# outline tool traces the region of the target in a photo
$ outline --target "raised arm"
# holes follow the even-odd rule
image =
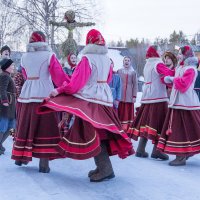
[[[60,22],[50,21],[50,25],[51,24],[54,26],[64,26],[64,28],[67,24],[66,23],[68,22]]]
[[[193,81],[195,76],[195,72],[194,69],[190,68],[191,69],[186,70],[183,75],[182,77],[178,77],[174,78],[173,82],[174,84],[175,89],[179,90],[182,93],[186,92],[191,85]]]
[[[158,64],[157,64],[156,68],[156,72],[161,75],[164,76],[174,76],[175,74],[175,70],[172,70],[168,68],[165,64],[161,63],[160,63]]]
[[[54,54],[53,54],[50,60],[49,69],[49,71],[51,75],[52,80],[57,87],[63,86],[62,85],[65,81],[68,82],[69,82],[70,78],[69,77],[63,70],[61,65]]]
[[[175,70],[172,70],[168,68],[165,64],[161,63],[159,63],[158,65],[157,63],[156,69],[155,69],[158,74],[160,75],[160,79],[162,83],[168,85],[166,86],[172,87],[172,85],[170,84],[165,83],[164,78],[167,76],[174,76],[175,74]]]
[[[69,83],[65,82],[64,83],[61,87],[57,88],[57,92],[60,94],[61,93],[72,94],[76,93],[81,89],[84,87],[88,80],[91,74],[91,68],[89,64],[88,59],[85,57],[83,57],[81,61],[80,61],[72,75],[72,76]]]

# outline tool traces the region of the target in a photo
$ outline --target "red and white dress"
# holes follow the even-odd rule
[[[22,57],[21,61],[21,65],[23,68],[23,72],[26,79],[25,83],[23,85],[20,95],[18,99],[17,108],[17,127],[15,137],[15,141],[13,146],[12,155],[12,159],[16,160],[27,161],[31,161],[32,157],[41,158],[46,158],[53,159],[61,157],[54,148],[60,140],[61,138],[57,124],[58,124],[58,118],[56,113],[50,113],[46,115],[37,115],[36,110],[43,100],[49,96],[54,87],[53,83],[57,86],[61,86],[64,81],[68,80],[67,76],[62,69],[62,68],[54,54],[48,50],[48,44],[41,42],[36,42],[34,43],[30,43],[28,47],[35,46],[42,47],[43,50],[34,51],[25,53]]]
[[[118,73],[122,81],[122,85],[121,98],[118,109],[118,115],[121,122],[122,126],[125,131],[127,131],[134,119],[134,104],[136,100],[137,93],[138,87],[137,75],[131,65],[129,68],[125,68],[119,69],[117,73]]]
[[[194,86],[197,75],[197,71],[196,66],[187,64],[188,60],[197,59],[194,57],[189,58],[185,60],[185,64],[176,68],[175,79],[174,77],[172,92],[170,97],[169,106],[169,110],[166,117],[162,132],[157,148],[160,150],[170,154],[185,156],[192,155],[200,153],[200,104],[199,99],[194,89]]]
[[[84,55],[81,61],[77,66],[71,78],[70,83],[64,83],[63,86],[58,88],[57,91],[61,94],[54,98],[47,99],[43,104],[38,111],[41,114],[58,111],[66,111],[76,116],[74,123],[67,133],[64,136],[56,148],[59,153],[64,157],[68,157],[81,160],[93,157],[99,154],[101,150],[100,144],[102,139],[107,141],[107,148],[109,155],[114,155],[118,154],[122,159],[134,153],[131,141],[123,130],[117,115],[113,108],[113,101],[111,89],[107,83],[112,78],[112,70],[110,58],[103,54],[88,54],[90,53]]]
[[[133,139],[138,140],[138,137],[144,137],[150,139],[153,143],[157,143],[162,130],[165,118],[168,108],[168,103],[169,99],[168,98],[166,86],[163,81],[164,76],[170,75],[174,75],[174,71],[171,70],[164,65],[162,60],[158,57],[147,58],[147,62],[144,68],[144,75],[145,83],[143,89],[143,94],[141,100],[141,106],[134,121],[132,125],[128,131],[128,135]]]

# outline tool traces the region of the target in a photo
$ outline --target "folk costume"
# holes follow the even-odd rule
[[[86,46],[84,50],[82,59],[76,68],[69,83],[64,83],[63,86],[58,88],[53,94],[61,94],[56,97],[50,99],[43,103],[38,112],[42,114],[54,111],[65,111],[75,115],[75,120],[73,125],[65,135],[57,147],[57,150],[62,156],[80,160],[94,157],[97,168],[89,172],[90,181],[96,182],[112,178],[115,176],[109,156],[113,155],[117,155],[121,158],[125,158],[134,153],[132,147],[131,141],[122,129],[121,125],[116,113],[113,108],[113,99],[111,90],[108,84],[112,76],[112,70],[110,58],[107,55],[107,49],[105,45],[105,41],[102,35],[99,31],[93,29],[88,32],[86,40]]]
[[[174,166],[186,165],[186,160],[191,156],[200,152],[200,104],[199,99],[194,89],[194,86],[197,75],[197,69],[198,59],[194,55],[192,50],[189,46],[185,46],[180,49],[181,54],[183,55],[183,59],[180,64],[176,69],[175,77],[168,76],[163,79],[167,83],[173,83],[172,92],[170,98],[169,105],[169,109],[167,113],[161,136],[158,145],[158,149],[167,153],[176,155],[176,159],[170,162],[169,165]]]
[[[122,80],[121,100],[119,104],[118,111],[118,115],[121,122],[122,126],[125,131],[127,131],[131,123],[133,122],[134,118],[134,104],[136,100],[137,93],[138,87],[137,75],[130,63],[128,66],[128,62],[126,66],[125,64],[125,60],[127,59],[131,60],[130,59],[129,57],[124,57],[124,64],[123,68],[118,70],[117,72]]]
[[[58,87],[62,85],[63,82],[68,80],[67,76],[64,72],[55,55],[46,42],[44,33],[37,31],[32,33],[29,43],[27,46],[27,52],[21,57],[21,63],[23,74],[26,79],[18,99],[17,118],[17,128],[15,136],[15,140],[12,153],[12,159],[16,160],[15,164],[20,165],[27,164],[27,162],[32,160],[32,157],[40,158],[39,171],[45,173],[50,171],[48,164],[49,160],[55,159],[61,157],[54,148],[60,140],[61,137],[59,131],[57,124],[58,124],[58,118],[55,112],[44,115],[37,115],[36,112],[37,107],[40,106],[44,99],[48,97],[54,88],[53,82]]]
[[[143,88],[143,92],[141,100],[141,106],[135,119],[128,131],[128,135],[133,139],[137,141],[139,136],[140,139],[136,154],[137,157],[148,157],[148,154],[145,149],[148,139],[152,140],[154,147],[152,152],[151,157],[156,159],[158,158],[163,160],[167,160],[169,158],[166,154],[159,152],[156,148],[162,129],[167,111],[168,107],[168,98],[166,86],[163,82],[164,76],[171,74],[173,76],[174,72],[165,66],[162,61],[159,54],[157,46],[150,46],[147,51],[146,55],[147,61],[144,68],[144,75],[145,83]]]

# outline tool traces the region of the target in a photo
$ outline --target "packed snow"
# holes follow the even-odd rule
[[[186,166],[178,167],[172,167],[168,165],[168,161],[160,161],[149,158],[138,158],[133,155],[123,160],[115,156],[111,158],[116,177],[108,181],[97,183],[90,183],[87,175],[88,171],[95,168],[93,159],[91,159],[80,161],[69,159],[63,159],[55,160],[50,162],[51,172],[48,174],[43,174],[38,172],[38,159],[33,159],[33,161],[26,166],[20,167],[16,166],[11,158],[12,138],[10,138],[5,142],[6,151],[5,155],[0,156],[0,175],[1,179],[0,194],[0,200],[69,200],[170,200],[199,200],[200,198],[199,182],[200,178],[200,156],[198,155],[189,159]],[[152,146],[150,141],[147,147],[147,151],[151,154]],[[138,143],[133,141],[133,142],[135,149]],[[174,156],[170,156],[170,160],[174,158]]]

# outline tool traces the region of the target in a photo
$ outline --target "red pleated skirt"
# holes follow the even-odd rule
[[[41,103],[17,103],[17,125],[12,153],[12,159],[16,160],[31,161],[32,157],[41,158],[46,158],[53,159],[61,157],[55,149],[56,144],[57,145],[61,138],[58,127],[58,118],[57,113],[52,113],[41,115],[36,114],[36,110]]]
[[[200,110],[187,110],[173,109],[169,109],[165,121],[159,142],[157,147],[158,149],[167,153],[170,154],[185,156],[190,156],[195,154],[200,153]]]
[[[62,157],[67,157],[80,160],[90,158],[98,155],[101,150],[100,145],[101,140],[107,140],[107,149],[110,155],[117,155],[121,158],[125,158],[128,156],[133,154],[134,152],[131,141],[126,134],[122,129],[120,122],[116,113],[112,107],[110,107],[94,103],[89,102],[75,97],[70,95],[63,95],[65,94],[46,100],[38,110],[38,113],[43,114],[51,112],[60,111],[65,111],[72,114],[76,116],[74,124],[64,136],[55,149],[61,154]]]
[[[149,139],[152,140],[153,143],[157,143],[159,139],[163,126],[167,112],[168,108],[168,106],[167,102],[160,102],[158,103],[144,104],[143,103],[139,109],[135,119],[128,131],[128,136],[133,139],[138,141],[138,137],[144,137]]]
[[[130,126],[133,122],[134,118],[134,103],[122,102],[119,103],[118,111],[118,115],[122,125],[123,130],[126,131],[128,130]]]

